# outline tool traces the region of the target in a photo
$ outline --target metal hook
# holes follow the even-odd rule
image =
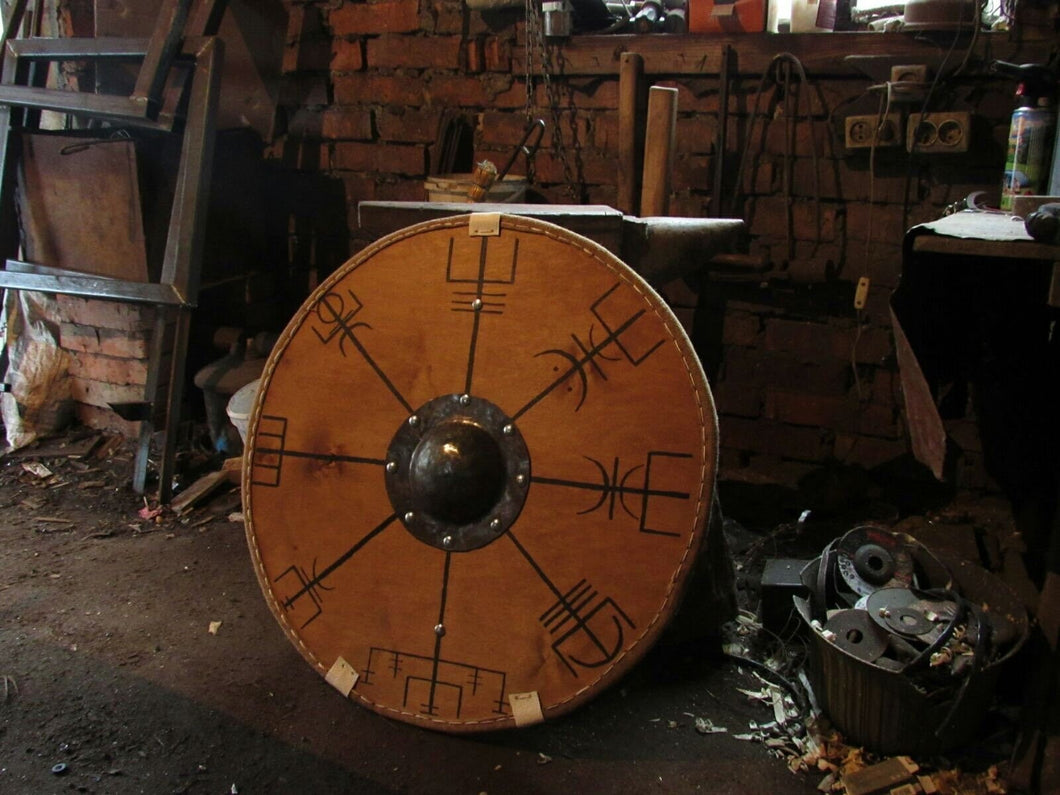
[[[525,153],[528,160],[538,149],[542,140],[546,125],[544,120],[539,118],[534,120],[528,124],[523,136],[505,165],[498,173],[495,182],[499,182],[504,179],[514,164],[520,152]],[[532,145],[527,144],[535,130],[537,132],[536,139]]]

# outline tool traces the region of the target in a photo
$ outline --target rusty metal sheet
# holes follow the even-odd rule
[[[909,430],[914,455],[917,460],[929,467],[936,478],[943,481],[946,452],[946,432],[929,386],[895,311],[891,308],[892,325]]]

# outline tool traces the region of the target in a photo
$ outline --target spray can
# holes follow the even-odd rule
[[[1040,195],[1046,192],[1050,177],[1049,171],[1056,120],[1056,115],[1050,105],[1034,107],[1020,107],[1013,113],[1009,133],[1008,148],[1001,190],[1001,210],[1012,210],[1013,197],[1017,195]]]
[[[1017,65],[995,60],[993,67],[996,71],[1016,77],[1019,81],[1016,92],[1018,106],[1012,115],[1009,133],[1007,154],[1001,187],[1000,209],[1011,211],[1014,195],[1042,195],[1048,190],[1056,119],[1052,98],[1056,77],[1048,67],[1035,64]]]

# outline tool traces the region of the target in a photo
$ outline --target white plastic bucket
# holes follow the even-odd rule
[[[243,443],[245,444],[249,418],[259,386],[260,379],[256,379],[242,387],[233,394],[227,405],[226,410],[228,417],[237,430]]]

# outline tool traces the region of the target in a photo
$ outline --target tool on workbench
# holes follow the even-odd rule
[[[541,119],[535,119],[527,125],[522,138],[516,146],[508,160],[499,171],[491,161],[486,160],[477,164],[471,176],[472,184],[468,191],[468,196],[472,202],[481,202],[485,200],[494,184],[501,183],[508,175],[518,156],[524,153],[527,159],[529,172],[529,162],[539,147],[545,130],[545,122]]]

